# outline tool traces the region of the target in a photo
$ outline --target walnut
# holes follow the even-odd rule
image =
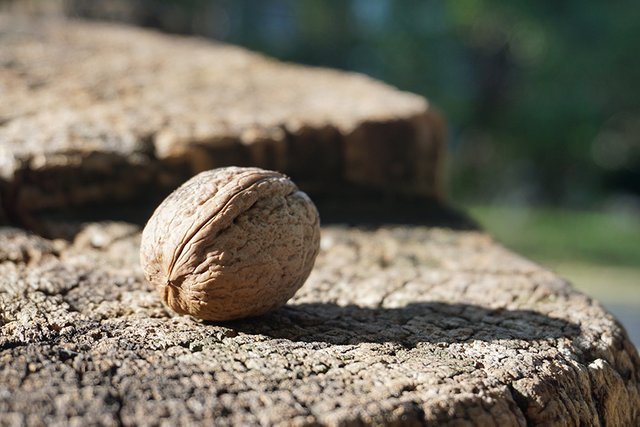
[[[186,182],[165,199],[156,210],[144,228],[141,245],[141,262],[146,278],[158,288],[164,302],[176,312],[208,320],[223,321],[262,314],[285,304],[302,285],[310,273],[319,249],[319,215],[312,201],[287,177],[277,172],[254,168],[227,167],[203,172]]]

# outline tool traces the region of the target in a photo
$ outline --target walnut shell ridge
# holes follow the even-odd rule
[[[304,283],[311,271],[319,249],[320,232],[318,211],[310,198],[287,177],[277,172],[254,168],[228,167],[203,172],[190,179],[166,198],[157,208],[143,230],[140,253],[142,266],[146,278],[157,287],[165,304],[177,312],[208,320],[223,321],[262,314],[285,304]]]

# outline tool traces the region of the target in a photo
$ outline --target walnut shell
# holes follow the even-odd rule
[[[285,304],[302,285],[310,273],[319,249],[320,230],[318,213],[312,201],[287,177],[277,172],[254,168],[227,167],[200,173],[185,183],[165,199],[156,210],[144,228],[141,245],[141,262],[146,278],[158,288],[164,302],[176,312],[208,320],[221,321],[262,314]]]

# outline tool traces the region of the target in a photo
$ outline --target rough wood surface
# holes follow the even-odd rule
[[[333,226],[322,229],[321,252],[310,278],[290,304],[262,317],[220,324],[199,321],[168,311],[139,268],[140,227],[126,222],[86,223],[80,228],[68,214],[61,213],[49,223],[70,240],[49,240],[18,229],[0,228],[0,425],[314,425],[396,424],[470,426],[573,425],[640,425],[640,359],[622,327],[599,305],[551,273],[507,251],[480,232],[404,226],[353,228]],[[344,189],[348,185],[422,196],[441,196],[439,177],[443,125],[425,100],[357,75],[286,65],[237,48],[113,25],[28,20],[0,15],[0,206],[0,220],[29,224],[29,214],[41,210],[139,197],[142,193],[175,186],[197,171],[227,164],[263,166],[287,172],[306,188]],[[345,218],[359,220],[376,212],[358,202]],[[425,221],[424,208],[408,211],[393,206],[394,222],[416,214]],[[337,199],[338,210],[351,202],[348,192]],[[133,216],[147,218],[147,207],[135,206]]]
[[[227,165],[258,166],[290,174],[304,190],[342,190],[346,185],[432,197],[441,197],[440,168],[443,134],[442,122],[423,97],[399,91],[361,75],[281,63],[240,48],[116,25],[49,20],[41,21],[0,15],[0,198],[8,216],[24,222],[26,212],[118,199],[131,199],[146,193],[148,187],[174,188],[196,172]]]
[[[125,223],[87,223],[72,242],[46,240],[13,228],[0,230],[0,425],[223,425],[227,424],[342,425],[383,424],[400,425],[501,426],[549,425],[628,426],[640,424],[640,358],[621,327],[598,303],[572,289],[569,284],[549,272],[503,249],[483,233],[420,227],[345,228],[336,226],[324,228],[319,259],[309,281],[289,305],[263,317],[223,324],[201,322],[169,312],[144,278],[138,263],[139,227]]]

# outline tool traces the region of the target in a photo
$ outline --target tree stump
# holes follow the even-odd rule
[[[261,317],[225,323],[207,323],[171,313],[143,277],[138,261],[140,224],[150,207],[135,203],[143,193],[173,186],[185,175],[230,162],[282,169],[313,188],[323,187],[330,195],[350,186],[440,198],[438,182],[442,135],[440,122],[423,98],[399,92],[361,76],[285,65],[236,48],[108,25],[29,21],[3,16],[0,20],[0,91],[0,166],[2,203],[9,221],[20,223],[35,212],[125,199],[138,222],[73,220],[67,214],[41,213],[51,223],[49,239],[18,228],[0,227],[0,425],[387,425],[515,426],[534,425],[638,425],[640,421],[640,358],[619,323],[597,303],[545,269],[509,252],[480,231],[418,225],[324,226],[320,254],[308,282],[286,307]],[[412,206],[423,223],[436,208],[421,198]],[[393,204],[390,218],[400,223],[409,213],[405,205]],[[356,224],[369,213],[365,205],[345,219]]]
[[[263,317],[220,324],[203,322],[171,313],[144,279],[138,263],[139,228],[128,223],[95,223],[86,225],[72,242],[46,240],[17,229],[3,229],[0,235],[1,334],[0,339],[0,410],[4,425],[74,424],[135,425],[255,424],[332,425],[397,424],[508,426],[541,425],[636,425],[640,420],[640,358],[620,325],[597,302],[573,290],[563,279],[507,251],[480,232],[401,226],[367,229],[332,226],[323,228],[322,250],[309,281],[286,307]]]
[[[23,224],[27,215],[41,210],[119,200],[135,200],[156,188],[172,189],[195,173],[224,165],[255,166],[287,172],[305,191],[333,194],[353,187],[436,198],[442,197],[441,164],[443,145],[443,123],[423,97],[399,91],[361,75],[280,63],[240,48],[113,25],[46,20],[40,21],[0,15],[0,182],[0,199],[8,217]]]

